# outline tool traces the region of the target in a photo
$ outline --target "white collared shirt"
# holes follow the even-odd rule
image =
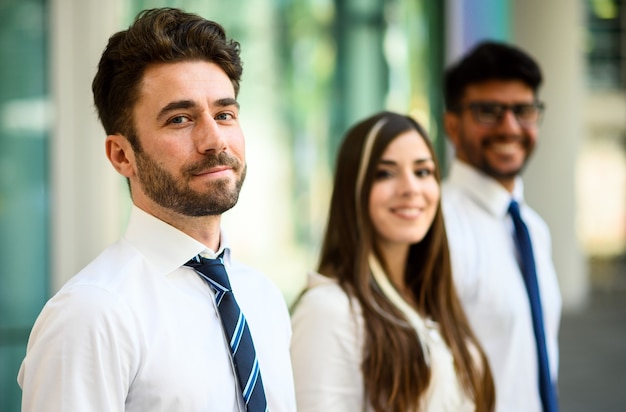
[[[497,412],[538,412],[542,411],[539,391],[537,358],[530,306],[522,275],[519,268],[513,235],[513,225],[507,211],[512,197],[519,202],[522,216],[529,229],[532,240],[544,318],[544,324],[551,374],[556,382],[558,367],[558,331],[561,313],[561,294],[551,256],[551,241],[548,227],[538,214],[524,203],[522,179],[517,178],[512,196],[496,181],[458,160],[452,163],[449,175],[442,188],[442,201],[455,281],[458,293],[471,325],[489,360],[496,387]]]
[[[365,389],[362,365],[364,357],[365,325],[360,304],[356,298],[348,296],[336,281],[316,273],[309,273],[307,291],[303,294],[292,315],[293,337],[291,352],[299,412],[335,412],[372,411]],[[474,404],[461,387],[454,370],[454,360],[449,348],[441,336],[438,325],[431,321],[425,321],[428,336],[421,336],[430,356],[431,379],[429,387],[422,396],[420,410],[424,412],[466,412],[475,410]],[[388,352],[389,359],[394,357],[393,352]]]
[[[198,253],[215,254],[191,237],[133,206],[129,223],[125,236],[106,250],[66,284],[45,306],[34,325],[18,378],[23,391],[23,411],[143,411],[237,411],[241,409],[229,352],[215,306],[213,292],[193,270],[182,265]],[[295,397],[289,351],[291,332],[288,310],[279,289],[261,273],[230,259],[230,250],[222,233],[220,250],[225,249],[224,261],[235,296],[248,321],[258,357],[269,408],[272,412],[295,411]]]

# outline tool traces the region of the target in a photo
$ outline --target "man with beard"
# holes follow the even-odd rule
[[[242,71],[239,43],[226,37],[221,25],[174,8],[144,10],[127,30],[112,35],[102,56],[92,86],[95,104],[106,133],[106,155],[115,169],[128,180],[133,206],[125,235],[70,280],[46,305],[33,327],[18,379],[23,391],[23,411],[295,411],[295,399],[289,353],[291,332],[288,311],[281,293],[264,275],[236,261],[220,224],[221,214],[235,206],[246,172],[244,140],[239,120],[238,90]],[[231,311],[226,313],[223,305],[228,301]],[[249,361],[248,375],[241,372]],[[232,325],[227,319],[235,313]]]
[[[456,286],[469,321],[488,357],[495,381],[497,411],[557,411],[556,381],[558,365],[558,349],[557,338],[561,312],[561,298],[551,255],[551,241],[548,227],[541,217],[524,202],[521,174],[537,142],[537,128],[544,108],[537,94],[542,80],[541,70],[533,58],[517,47],[489,40],[478,45],[445,72],[444,91],[446,110],[444,117],[445,130],[455,150],[455,156],[442,190],[443,207]],[[531,253],[518,252],[518,241],[513,208],[520,212],[530,235]],[[534,265],[522,257],[534,256]],[[527,275],[531,267],[536,275]]]

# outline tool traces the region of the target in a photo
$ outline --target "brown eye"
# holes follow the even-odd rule
[[[418,169],[415,171],[415,175],[420,178],[424,178],[433,175],[433,170],[432,170],[428,168],[420,168],[422,169]]]
[[[515,106],[513,110],[519,120],[527,122],[532,122],[536,120],[539,114],[539,109],[536,105],[528,104],[521,104],[516,106]]]
[[[474,108],[475,116],[483,122],[495,122],[500,120],[503,114],[504,110],[502,105],[490,103],[477,103]]]
[[[381,169],[376,172],[375,179],[378,180],[386,179],[392,177],[392,173],[390,171]]]

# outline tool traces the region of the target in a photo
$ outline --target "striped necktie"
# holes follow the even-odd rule
[[[250,331],[244,315],[236,301],[221,257],[217,259],[208,259],[198,255],[185,264],[195,270],[215,291],[215,299],[225,335],[229,343],[236,374],[242,393],[247,412],[266,412],[268,409],[260,370]]]
[[[513,221],[515,229],[515,241],[520,255],[521,265],[521,270],[529,299],[538,358],[539,380],[539,388],[544,412],[557,412],[559,408],[555,386],[551,378],[545,336],[540,292],[537,278],[536,269],[531,240],[528,229],[521,217],[518,203],[514,200],[512,200],[508,209]]]

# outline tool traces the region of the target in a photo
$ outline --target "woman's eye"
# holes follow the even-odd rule
[[[420,169],[415,171],[415,175],[422,178],[425,177],[427,177],[433,174],[433,171],[429,169]]]
[[[378,170],[376,173],[375,177],[377,180],[384,179],[388,178],[392,176],[392,174],[390,171],[386,170]]]

